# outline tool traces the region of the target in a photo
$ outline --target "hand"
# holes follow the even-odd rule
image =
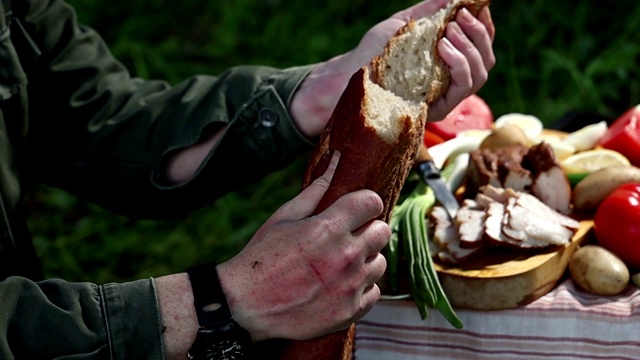
[[[300,131],[307,136],[314,137],[321,133],[328,121],[339,98],[352,74],[361,67],[369,64],[372,58],[380,54],[391,37],[412,18],[416,19],[431,15],[446,5],[450,0],[426,0],[397,13],[371,28],[364,36],[357,47],[349,52],[319,64],[314,68],[303,82],[293,98],[291,106],[291,114]],[[448,25],[443,39],[438,43],[438,49],[443,60],[450,66],[452,79],[451,86],[443,97],[430,106],[428,121],[442,120],[462,99],[478,90],[487,80],[489,70],[494,66],[495,62],[492,46],[495,30],[489,10],[486,6],[479,13],[477,19],[467,11],[460,11],[455,20]]]
[[[438,121],[443,119],[460,101],[479,90],[488,78],[488,72],[495,64],[495,57],[492,49],[492,45],[495,34],[495,30],[488,7],[483,7],[475,18],[468,10],[464,9],[458,12],[455,22],[450,22],[445,31],[445,36],[438,44],[438,49],[441,57],[450,66],[451,83],[446,93],[438,100],[429,106],[428,121]]]
[[[335,156],[326,173],[272,215],[237,256],[218,266],[220,279],[236,321],[250,332],[254,341],[272,338],[284,338],[300,340],[313,338],[345,328],[366,314],[379,298],[381,292],[375,282],[382,277],[386,268],[386,259],[379,253],[390,239],[391,231],[385,222],[375,219],[383,212],[383,202],[377,194],[369,190],[361,190],[345,195],[320,214],[312,215],[327,188],[338,160]]]

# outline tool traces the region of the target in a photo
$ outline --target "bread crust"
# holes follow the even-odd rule
[[[364,109],[371,105],[366,102],[373,101],[366,91],[365,83],[368,79],[368,69],[364,66],[352,76],[330,119],[308,164],[303,181],[303,189],[325,172],[335,151],[340,152],[341,157],[329,186],[316,209],[316,213],[322,212],[339,198],[347,193],[362,189],[374,190],[383,200],[384,210],[380,218],[388,223],[392,208],[395,204],[405,180],[413,164],[406,159],[415,159],[422,137],[426,116],[426,105],[416,119],[406,114],[400,120],[403,125],[401,133],[391,144],[380,138],[375,129],[368,125]]]

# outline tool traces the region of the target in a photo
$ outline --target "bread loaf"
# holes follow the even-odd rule
[[[370,66],[359,69],[350,79],[308,164],[303,181],[303,188],[325,172],[335,151],[339,151],[341,156],[331,182],[323,198],[316,209],[316,213],[322,212],[340,197],[350,192],[365,188],[378,192],[384,203],[384,210],[379,219],[388,221],[406,178],[414,163],[422,138],[429,104],[443,95],[449,84],[449,70],[438,54],[436,47],[448,22],[454,17],[458,9],[466,7],[475,15],[483,5],[488,5],[489,0],[453,0],[449,5],[429,17],[409,21],[389,42],[382,53],[371,61]],[[307,341],[290,341],[279,345],[274,358],[295,360],[308,359],[351,359],[356,326],[351,325],[348,329]]]
[[[346,193],[363,188],[375,190],[382,198],[384,202],[383,220],[388,220],[393,206],[412,164],[409,160],[414,159],[421,139],[425,121],[427,107],[424,102],[407,101],[382,88],[370,80],[368,68],[363,67],[353,75],[337,105],[330,121],[309,163],[303,182],[305,186],[324,173],[334,152],[338,150],[341,154],[340,161],[334,173],[332,181],[317,208],[316,213],[321,212]]]

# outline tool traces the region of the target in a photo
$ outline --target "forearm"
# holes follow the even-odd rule
[[[186,273],[182,273],[165,276],[155,279],[156,290],[158,298],[160,314],[164,329],[162,337],[167,360],[180,359],[186,359],[188,350],[195,339],[198,326],[197,318],[193,304],[194,299],[189,279]]]
[[[191,146],[179,150],[174,153],[169,155],[166,164],[165,176],[168,183],[174,185],[184,183],[190,180],[195,174],[215,146],[220,140],[227,127],[225,126],[209,134],[205,135],[201,141]]]

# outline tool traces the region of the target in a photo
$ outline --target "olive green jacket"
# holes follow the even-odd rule
[[[114,58],[96,32],[78,24],[72,7],[60,0],[3,0],[0,9],[0,281],[0,327],[0,359],[35,359],[42,358],[163,359],[162,328],[152,279],[116,284],[71,283],[60,280],[41,281],[41,271],[24,220],[25,214],[20,205],[26,191],[35,183],[44,183],[61,188],[113,211],[133,217],[152,218],[169,217],[192,210],[227,192],[286,165],[299,153],[310,148],[310,144],[293,126],[287,109],[293,93],[308,71],[309,66],[282,70],[265,67],[239,67],[230,69],[219,76],[195,76],[173,87],[164,82],[132,78],[123,66]],[[221,142],[210,154],[193,179],[178,186],[169,186],[162,181],[163,156],[173,150],[194,144],[202,135],[226,124],[228,128]]]

